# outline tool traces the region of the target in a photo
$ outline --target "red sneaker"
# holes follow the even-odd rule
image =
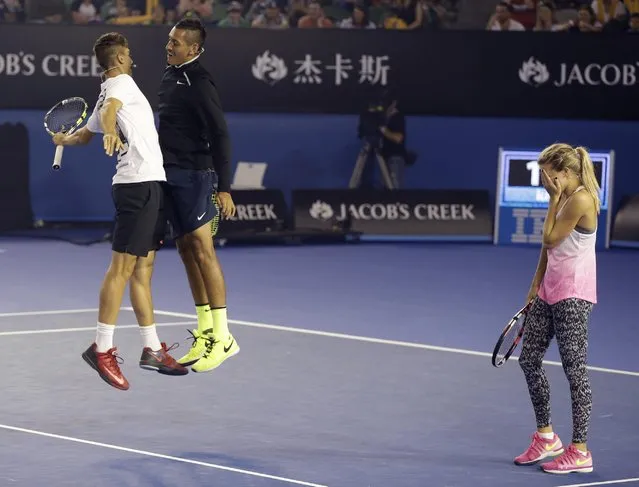
[[[97,346],[94,342],[81,356],[94,370],[96,370],[101,378],[110,385],[121,390],[129,390],[129,384],[127,380],[123,375],[118,364],[122,359],[116,354],[117,348],[112,348],[104,353],[97,352]]]
[[[139,366],[144,369],[153,370],[166,375],[185,375],[188,373],[188,369],[176,361],[168,352],[178,344],[176,344],[167,349],[166,343],[162,342],[161,344],[162,348],[158,351],[154,351],[147,347],[144,348],[139,362]]]

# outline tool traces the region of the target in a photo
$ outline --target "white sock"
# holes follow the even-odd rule
[[[149,347],[152,351],[156,351],[161,350],[162,346],[157,334],[157,330],[155,324],[148,326],[139,326],[141,336],[144,348]]]
[[[554,437],[554,432],[549,432],[551,433],[539,433],[540,436],[544,439],[548,440],[552,440]]]
[[[97,346],[97,352],[104,353],[113,347],[113,337],[114,333],[115,325],[104,324],[99,322],[97,324],[97,331],[96,338],[95,342]]]
[[[577,448],[575,448],[578,452],[579,453],[583,456],[585,457],[589,454],[588,453]]]

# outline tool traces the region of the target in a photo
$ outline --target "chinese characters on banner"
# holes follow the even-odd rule
[[[354,60],[337,52],[330,63],[324,63],[307,53],[303,59],[294,61],[295,67],[292,71],[291,75],[295,84],[321,84],[332,83],[337,86],[341,86],[345,81],[353,79],[360,84],[367,83],[373,85],[387,86],[390,67],[390,58],[386,55],[381,56],[361,55],[358,59]],[[283,59],[266,50],[262,55],[258,56],[252,68],[252,72],[254,77],[268,84],[272,85],[286,78],[289,74],[289,69]]]

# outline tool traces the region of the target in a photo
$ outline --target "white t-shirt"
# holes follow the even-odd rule
[[[131,76],[124,74],[106,79],[101,85],[101,91],[92,114],[87,123],[87,129],[94,133],[104,133],[101,125],[99,112],[106,99],[115,98],[122,102],[122,107],[118,110],[116,118],[116,128],[124,145],[117,155],[116,173],[113,178],[113,184],[133,183],[149,181],[166,181],[166,176],[163,165],[163,159],[159,143],[159,138],[155,124],[153,111],[148,101]]]
[[[494,21],[491,27],[491,31],[500,31],[504,30],[509,31],[526,31],[524,25],[517,21],[512,19],[510,19],[508,27],[505,30],[500,23],[496,21]]]

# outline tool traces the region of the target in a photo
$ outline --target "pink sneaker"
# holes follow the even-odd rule
[[[588,451],[586,456],[579,452],[575,446],[571,444],[563,455],[547,463],[540,466],[545,472],[554,474],[581,473],[589,473],[593,471],[593,466],[592,455]]]
[[[529,465],[534,464],[545,458],[558,455],[564,452],[563,446],[561,441],[557,434],[554,434],[553,439],[549,440],[543,439],[537,431],[532,436],[532,442],[526,451],[519,456],[515,458],[514,463],[517,465]]]

